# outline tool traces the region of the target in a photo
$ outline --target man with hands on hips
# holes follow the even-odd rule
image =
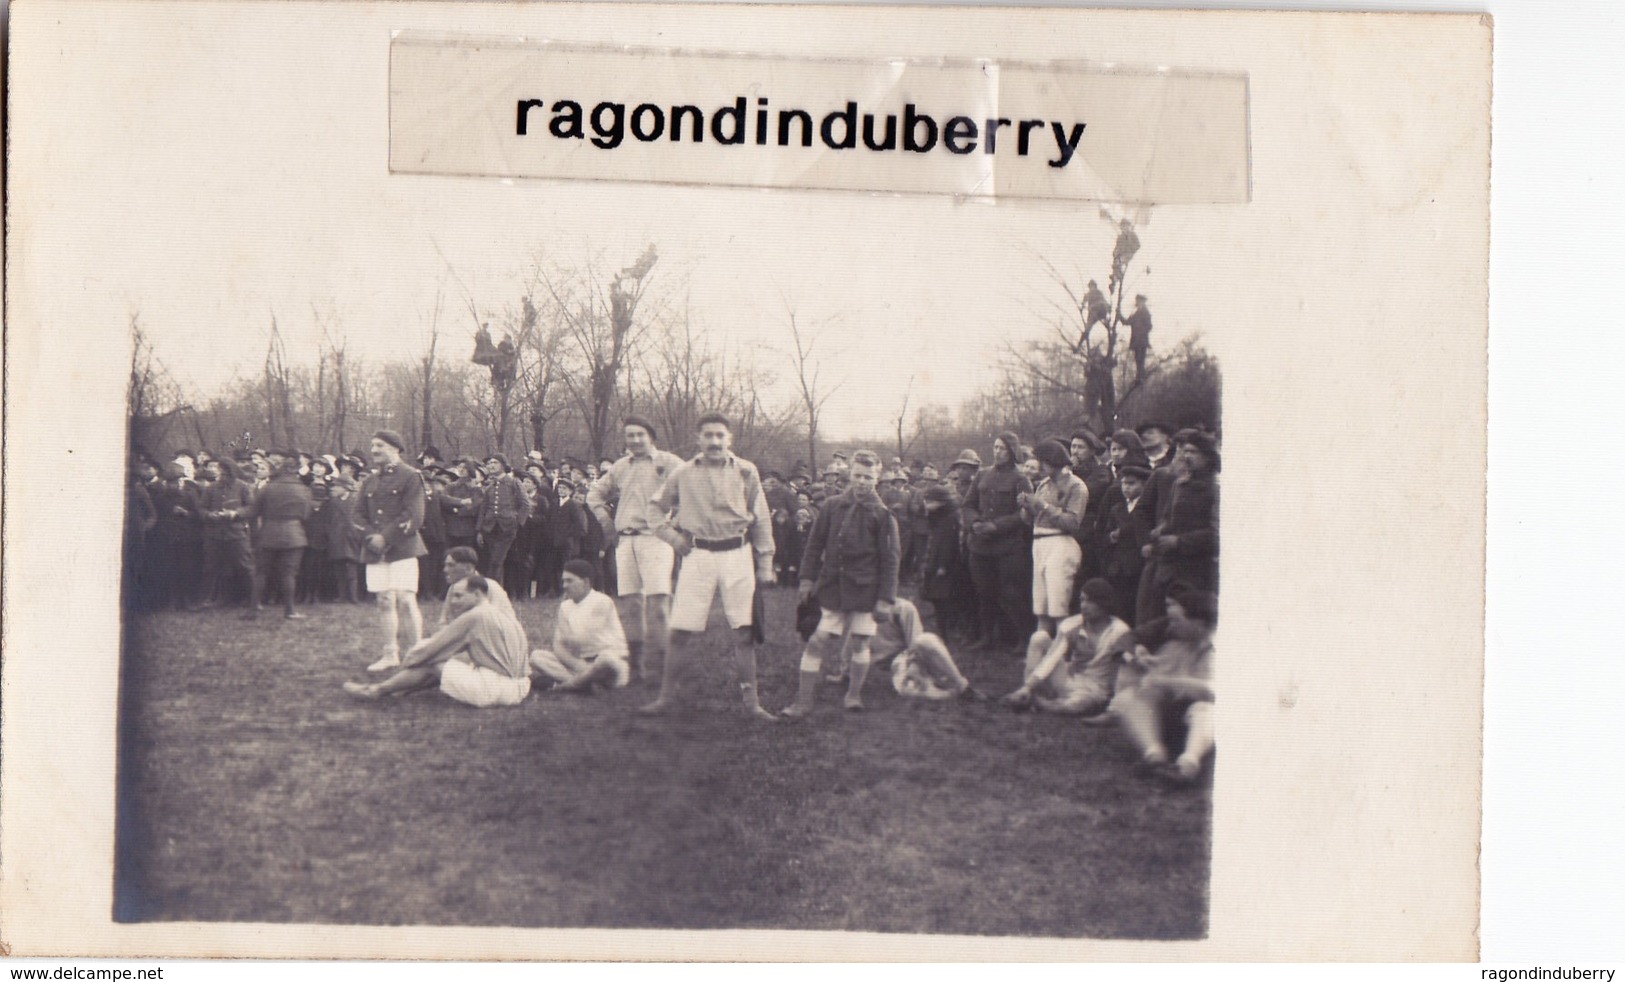
[[[674,706],[677,667],[698,634],[705,630],[714,598],[720,594],[725,618],[734,635],[732,652],[744,710],[753,718],[772,721],[777,717],[762,708],[758,695],[756,653],[751,640],[752,608],[757,583],[772,583],[774,548],[771,513],[755,465],[731,453],[732,427],[727,417],[715,412],[702,415],[696,423],[701,454],[677,466],[651,498],[650,532],[670,545],[684,559],[674,590],[669,624],[674,638],[664,664],[659,697],[639,711],[653,715],[667,711]]]

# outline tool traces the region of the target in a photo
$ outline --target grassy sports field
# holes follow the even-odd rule
[[[881,670],[870,675],[866,713],[843,713],[835,686],[825,686],[817,714],[800,724],[759,724],[741,717],[719,620],[695,648],[682,690],[687,711],[655,720],[632,712],[653,695],[650,683],[592,696],[537,694],[515,709],[471,710],[431,690],[371,704],[346,697],[340,683],[361,678],[378,649],[371,606],[306,606],[309,620],[288,622],[274,613],[245,624],[231,610],[137,616],[129,623],[123,684],[116,901],[118,919],[547,927],[755,928],[1078,937],[1191,938],[1206,934],[1211,790],[1171,787],[1136,773],[1134,751],[1116,730],[984,704],[899,699]],[[801,640],[792,632],[793,591],[773,589],[767,598],[770,642],[760,650],[762,702],[775,711],[792,700]],[[1020,684],[1020,666],[1008,655],[955,653],[968,678],[994,696]],[[555,600],[517,604],[533,646],[550,640]]]

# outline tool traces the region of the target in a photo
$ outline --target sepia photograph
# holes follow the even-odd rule
[[[872,10],[857,41],[852,9],[71,2],[18,12],[13,94],[12,332],[8,462],[38,447],[63,461],[50,495],[8,497],[7,564],[60,533],[82,557],[7,600],[7,711],[24,685],[62,685],[21,637],[67,632],[53,659],[87,667],[85,778],[18,785],[52,758],[26,714],[7,713],[6,856],[72,848],[75,890],[45,903],[16,865],[5,878],[46,952],[86,922],[86,952],[399,958],[359,928],[527,929],[498,937],[440,932],[415,957],[668,957],[677,938],[707,957],[1125,957],[1472,957],[1475,947],[1482,638],[1484,302],[1487,253],[1488,31],[1478,18]],[[1351,500],[1348,481],[1380,460],[1398,472],[1441,454],[1461,460],[1463,489],[1417,488],[1404,502]],[[1442,301],[1423,346],[1365,346],[1390,275]],[[1419,720],[1406,693],[1373,710],[1352,655],[1398,664],[1400,638],[1421,642],[1410,669],[1434,710]],[[1375,519],[1399,506],[1427,513],[1396,563]],[[1400,718],[1439,752],[1415,762],[1389,742]],[[82,799],[93,820],[67,841],[49,818]],[[1348,609],[1378,596],[1393,606],[1383,623],[1351,625]],[[1387,70],[1442,50],[1428,86]],[[1426,896],[1436,917],[1411,923],[1400,898]],[[61,109],[94,103],[95,126],[66,125]],[[1392,927],[1354,937],[1340,909]],[[1425,832],[1395,836],[1398,815],[1422,815]],[[1395,451],[1395,431],[1444,420]],[[572,947],[568,928],[609,931]],[[764,949],[724,940],[763,931]]]

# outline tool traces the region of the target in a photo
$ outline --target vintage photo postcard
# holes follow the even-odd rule
[[[1491,23],[1479,16],[878,7],[37,0],[12,6],[7,173],[3,735],[0,771],[0,941],[17,955],[574,960],[1474,960],[1478,951]]]

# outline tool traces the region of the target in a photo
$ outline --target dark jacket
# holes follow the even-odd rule
[[[449,539],[472,540],[478,531],[477,524],[483,496],[480,487],[468,478],[461,478],[447,487],[438,497],[437,501],[443,522],[443,529]]]
[[[584,555],[589,528],[589,514],[584,503],[578,497],[552,508],[548,528],[549,545],[557,551],[563,561]]]
[[[1119,499],[1112,508],[1102,541],[1105,557],[1103,573],[1114,585],[1138,583],[1144,563],[1141,548],[1149,542],[1153,520],[1152,509],[1143,497],[1131,513],[1119,490]],[[1118,600],[1126,602],[1132,600],[1132,596],[1120,596]],[[1112,542],[1109,535],[1113,531],[1117,531],[1117,540]]]
[[[442,492],[427,488],[424,520],[420,532],[426,548],[432,552],[444,549],[448,544],[444,511],[441,506]]]
[[[358,499],[356,521],[366,537],[377,533],[384,538],[382,556],[364,548],[362,562],[393,562],[425,555],[427,551],[419,534],[426,506],[425,490],[420,473],[403,462],[368,475],[361,487]]]
[[[1019,494],[1032,491],[1032,485],[1012,463],[985,468],[974,477],[962,509],[963,523],[968,530],[978,521],[993,522],[994,530],[980,534],[970,530],[967,546],[969,552],[978,555],[1002,555],[1028,548],[1027,525],[1021,515],[1017,500]]]
[[[922,598],[937,603],[954,599],[960,560],[961,519],[958,509],[951,503],[928,513],[924,521],[927,529],[927,542],[924,560],[924,573],[920,594]]]
[[[879,499],[861,500],[850,491],[828,500],[810,528],[800,567],[800,581],[814,583],[819,603],[824,609],[847,612],[871,610],[879,600],[896,601],[900,555],[900,546],[896,520]]]
[[[261,549],[283,549],[302,548],[308,545],[305,523],[313,509],[313,494],[295,473],[278,474],[269,482],[254,502],[253,513],[261,521],[257,542]]]
[[[1172,536],[1176,540],[1170,549],[1157,545],[1153,553],[1156,564],[1157,582],[1167,585],[1180,583],[1196,589],[1217,592],[1218,581],[1219,531],[1219,489],[1210,476],[1197,476],[1175,483],[1166,520],[1153,530],[1153,537]]]
[[[155,537],[167,544],[177,548],[189,546],[196,549],[202,538],[201,509],[200,497],[195,485],[187,483],[178,487],[162,484],[152,489],[152,497],[156,515]]]
[[[498,478],[486,482],[478,520],[478,531],[486,534],[515,535],[531,509],[519,481],[511,474],[504,474]]]
[[[361,562],[363,552],[362,533],[356,521],[356,515],[359,499],[353,494],[345,499],[331,498],[326,508],[328,519],[326,526],[326,548],[328,559],[335,561]]]
[[[204,525],[206,539],[218,541],[246,541],[249,537],[249,517],[252,513],[255,495],[250,485],[225,472],[220,479],[207,485],[202,493],[201,502],[205,516]]]

